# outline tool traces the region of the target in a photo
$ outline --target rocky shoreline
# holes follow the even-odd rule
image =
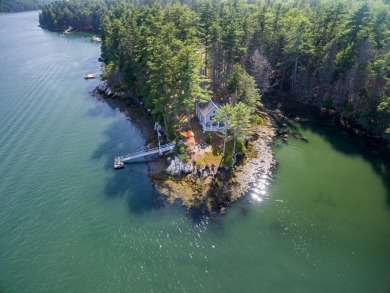
[[[165,171],[168,166],[167,160],[161,159],[149,163],[150,177],[156,190],[161,198],[166,200],[172,204],[178,201],[189,210],[195,209],[203,213],[221,213],[225,212],[227,206],[237,200],[248,191],[252,183],[262,180],[270,181],[274,169],[276,165],[273,155],[271,147],[274,138],[277,133],[275,124],[272,119],[267,113],[263,112],[262,115],[267,120],[267,124],[263,126],[257,126],[248,144],[248,149],[246,155],[239,158],[238,163],[231,169],[226,169],[222,166],[209,172],[201,172],[201,176],[193,171],[188,174],[182,174],[178,176],[171,176]]]
[[[260,112],[261,116],[265,119],[266,123],[262,126],[256,126],[248,143],[248,149],[245,156],[240,156],[236,165],[228,170],[221,166],[205,173],[204,171],[200,177],[196,169],[187,167],[188,171],[168,174],[167,169],[172,163],[175,157],[161,157],[147,162],[150,178],[156,192],[156,201],[165,201],[171,204],[181,203],[188,211],[194,209],[207,214],[224,212],[226,206],[243,196],[253,182],[260,180],[270,180],[276,164],[272,152],[271,145],[277,132],[277,125],[271,115],[266,112]],[[108,103],[112,103],[116,107],[137,125],[145,138],[147,145],[152,145],[156,143],[156,136],[153,129],[153,120],[137,98],[124,98],[120,93],[114,93],[107,88],[100,86],[95,89],[92,95]]]
[[[292,105],[289,100],[269,98],[264,101],[266,109],[259,113],[266,121],[265,125],[255,127],[245,156],[241,156],[234,168],[227,170],[223,167],[211,170],[202,169],[199,176],[199,169],[188,164],[182,164],[178,162],[174,155],[168,157],[161,157],[147,162],[149,175],[155,191],[155,200],[162,203],[167,202],[171,204],[180,203],[189,211],[194,210],[207,214],[224,213],[227,206],[246,194],[254,182],[261,182],[265,184],[271,180],[273,172],[276,166],[271,146],[276,137],[280,137],[282,141],[287,141],[290,136],[307,142],[306,138],[288,128],[289,121],[294,121],[300,123],[308,122],[313,114],[316,118],[321,120],[321,124],[342,127],[343,131],[350,131],[352,135],[360,138],[374,154],[384,158],[385,163],[390,163],[386,159],[389,150],[384,142],[358,129],[342,123],[338,116],[331,113],[324,112],[309,105]],[[94,96],[116,107],[138,126],[146,141],[146,146],[155,146],[157,142],[157,137],[154,131],[152,118],[137,98],[125,96],[119,93],[115,93],[100,86],[93,92]],[[170,164],[171,172],[166,172]],[[181,164],[180,168],[176,167]]]
[[[346,137],[356,138],[360,140],[366,150],[379,158],[384,163],[390,167],[390,144],[381,136],[372,132],[368,129],[361,125],[356,121],[348,119],[341,114],[333,110],[324,108],[319,108],[313,105],[305,103],[299,103],[281,95],[281,97],[277,102],[271,98],[264,101],[264,103],[271,113],[275,113],[275,109],[279,108],[282,115],[277,118],[279,131],[279,135],[283,138],[283,131],[285,131],[285,124],[287,120],[293,120],[300,123],[312,122],[315,121],[321,127],[325,127],[338,128],[342,134]],[[304,139],[298,133],[286,133],[287,135],[292,135],[297,138]]]

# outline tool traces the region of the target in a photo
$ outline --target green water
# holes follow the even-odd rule
[[[144,163],[128,165],[125,170],[116,171],[112,169],[113,156],[133,151],[145,144],[142,134],[119,110],[95,99],[89,93],[100,81],[82,79],[82,74],[99,72],[99,45],[91,42],[87,34],[73,34],[66,37],[37,28],[38,12],[0,15],[0,292],[390,292],[390,238],[389,173],[379,160],[363,150],[358,141],[352,140],[340,131],[320,128],[313,123],[299,128],[310,143],[290,139],[288,143],[275,146],[275,154],[279,164],[273,180],[261,179],[243,200],[228,208],[226,215],[212,219],[189,215],[179,206],[161,206],[154,202],[152,187],[146,175],[147,168]]]

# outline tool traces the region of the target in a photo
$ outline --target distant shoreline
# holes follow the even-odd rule
[[[10,12],[0,12],[0,15],[7,14],[7,15],[10,14],[24,13],[31,12],[39,12],[42,10],[40,9],[33,9],[31,10],[16,11]],[[40,26],[39,24],[38,26]]]

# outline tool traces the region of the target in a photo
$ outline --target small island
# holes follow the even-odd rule
[[[104,85],[99,90],[120,103],[135,105],[136,112],[142,109],[141,123],[155,124],[155,132],[149,142],[151,147],[156,147],[163,140],[176,143],[175,156],[168,162],[150,163],[150,173],[157,190],[168,197],[171,202],[178,198],[189,208],[195,207],[210,211],[222,209],[241,195],[253,176],[269,177],[275,164],[270,147],[273,137],[279,133],[286,142],[289,134],[276,128],[284,126],[283,115],[262,105],[262,96],[267,96],[276,106],[287,100],[298,105],[311,105],[323,112],[332,114],[343,125],[371,135],[384,142],[390,138],[390,77],[388,41],[389,21],[389,5],[383,1],[369,2],[353,1],[325,2],[290,1],[286,2],[259,1],[252,3],[241,1],[197,1],[199,2],[132,4],[125,1],[87,1],[56,2],[43,8],[40,18],[40,26],[55,30],[63,30],[70,26],[79,30],[100,31]]]

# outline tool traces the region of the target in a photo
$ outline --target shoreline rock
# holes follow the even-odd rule
[[[188,163],[187,163],[180,161],[177,157],[173,157],[175,158],[169,160],[170,162],[169,166],[165,169],[165,172],[170,176],[181,176],[182,174],[186,175],[192,173],[194,170],[194,166]]]

